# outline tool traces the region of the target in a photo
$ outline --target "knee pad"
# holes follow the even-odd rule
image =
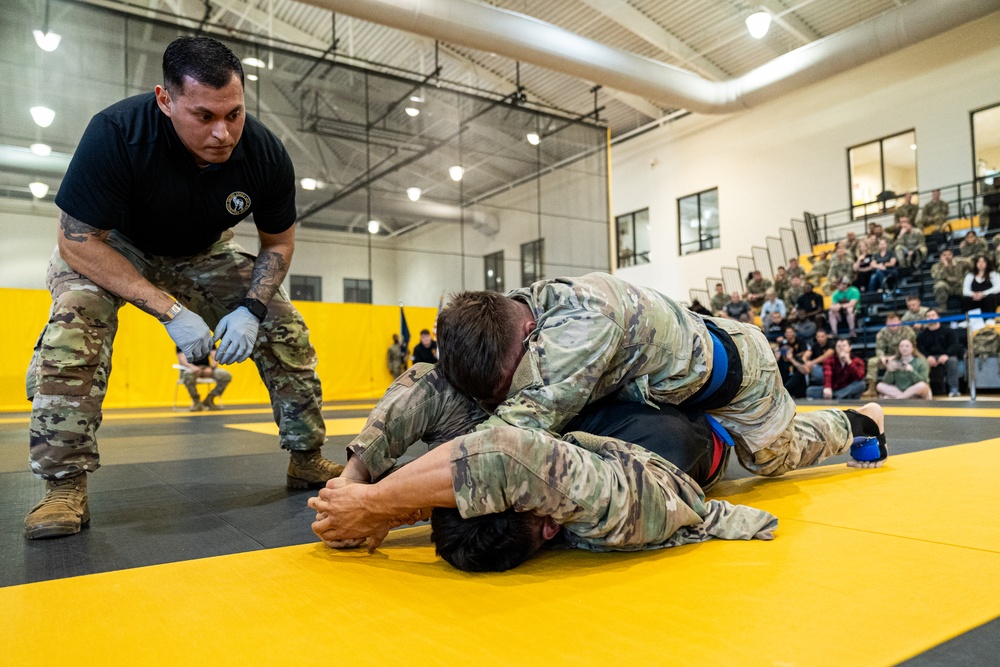
[[[878,425],[870,418],[854,410],[845,411],[849,421],[854,437],[851,445],[850,452],[852,458],[858,461],[880,461],[886,459],[888,454],[887,449],[885,435],[879,432]]]

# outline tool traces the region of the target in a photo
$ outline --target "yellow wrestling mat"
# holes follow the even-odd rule
[[[367,417],[359,418],[325,418],[326,436],[358,435],[367,423]],[[247,431],[260,434],[278,436],[279,432],[278,426],[273,422],[257,422],[252,423],[225,424],[226,428]]]
[[[892,457],[882,470],[859,471],[840,466],[801,471],[779,479],[749,479],[728,483],[715,494],[769,510],[780,517],[775,541],[718,542],[640,553],[594,554],[582,551],[547,552],[508,574],[472,575],[457,572],[435,558],[426,527],[396,531],[377,553],[331,551],[318,543],[39,583],[0,589],[0,608],[5,609],[0,654],[8,665],[51,665],[66,662],[66,632],[78,643],[70,659],[74,665],[514,665],[893,665],[1000,615],[1000,493],[995,477],[1000,465],[1000,439]],[[66,616],[65,600],[72,600],[73,612]]]

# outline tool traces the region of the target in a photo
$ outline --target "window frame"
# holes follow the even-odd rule
[[[708,238],[713,244],[709,247],[704,247],[705,241],[702,237],[702,211],[701,200],[702,196],[712,192],[716,192],[716,202],[717,210],[721,210],[719,203],[719,186],[707,189],[676,198],[678,241],[678,256],[682,257],[688,255],[721,248],[721,215],[719,215],[719,234]],[[684,249],[686,245],[691,246],[693,242],[684,242],[682,238],[682,225],[681,202],[690,199],[696,197],[698,212],[698,249],[685,254]]]
[[[357,303],[372,304],[372,279],[364,279],[343,277],[343,303]],[[367,301],[356,298],[348,299],[349,289],[355,292],[359,292],[363,285],[367,290]],[[348,281],[355,283],[352,287],[348,285]],[[358,294],[359,297],[363,295]]]
[[[863,213],[856,218],[855,209],[859,208],[864,210],[868,206],[874,203],[880,204],[878,214],[884,213],[888,210],[893,210],[897,207],[895,203],[891,208],[886,206],[886,201],[880,201],[876,200],[859,204],[854,204],[853,193],[853,185],[854,177],[851,161],[851,151],[877,142],[879,147],[879,159],[881,188],[880,192],[886,192],[885,172],[884,141],[911,133],[913,134],[913,143],[918,145],[915,127],[850,146],[846,148],[848,179],[848,197],[851,220],[862,219],[871,214]],[[919,192],[919,181],[918,162],[916,158],[917,151],[914,149],[914,172],[915,184],[912,192]],[[895,201],[902,198],[905,193],[897,193]]]
[[[650,248],[646,247],[642,252],[638,246],[638,235],[636,231],[636,218],[639,214],[646,213],[646,224],[649,224],[649,206],[622,215],[615,216],[616,250],[616,268],[625,268],[649,263]],[[621,244],[621,225],[627,218],[631,220],[627,224],[631,224],[631,235],[634,247],[629,257],[623,259]],[[648,234],[646,240],[648,245],[650,240]]]
[[[483,256],[484,264],[483,272],[484,282],[484,289],[488,291],[504,292],[504,250],[495,252]],[[488,274],[492,268],[494,273],[492,277]]]
[[[977,172],[977,158],[976,147],[975,124],[975,114],[1000,107],[1000,100],[998,102],[975,109],[969,111],[969,115],[971,144],[972,152],[972,170],[975,193],[980,194],[985,181],[985,176],[979,176]]]
[[[320,302],[323,300],[322,283],[322,276],[315,276],[307,275],[293,274],[289,276],[289,286],[290,298],[294,300]],[[305,299],[296,297],[296,282],[304,280],[304,285],[310,289],[316,288],[316,299]]]
[[[521,270],[521,285],[525,287],[543,278],[543,273],[544,237],[520,244]],[[533,278],[530,281],[526,272],[526,249],[532,249],[534,257],[534,265],[535,273]]]

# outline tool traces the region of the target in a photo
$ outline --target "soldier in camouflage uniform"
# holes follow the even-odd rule
[[[899,219],[900,232],[896,240],[895,253],[899,268],[918,268],[927,254],[927,249],[922,231],[913,227],[910,218],[904,216]]]
[[[119,309],[128,302],[158,319],[187,358],[201,359],[218,339],[217,362],[228,365],[252,357],[269,391],[282,447],[292,452],[286,481],[291,488],[324,483],[342,469],[319,455],[325,437],[315,353],[305,324],[280,287],[294,250],[295,188],[292,164],[279,140],[254,118],[245,118],[242,69],[236,56],[223,44],[207,38],[179,38],[164,53],[164,84],[151,93],[127,99],[95,115],[81,140],[55,201],[62,211],[58,246],[50,261],[46,281],[53,300],[49,320],[37,342],[27,377],[27,393],[32,402],[29,457],[32,471],[46,481],[46,496],[25,518],[26,538],[70,536],[90,520],[86,477],[100,466],[96,436],[109,375]],[[232,241],[232,226],[253,213],[262,246],[256,258]]]
[[[940,311],[946,311],[949,296],[961,296],[966,269],[954,260],[952,250],[946,249],[941,252],[940,259],[931,269],[931,275],[935,282],[933,288],[935,298]]]
[[[912,203],[912,193],[907,192],[904,196],[904,203],[896,207],[894,215],[894,225],[886,229],[885,232],[895,239],[900,231],[900,222],[903,217],[908,218],[911,222],[916,220],[919,210],[918,204]]]
[[[784,267],[778,267],[774,281],[774,289],[777,296],[780,299],[790,306],[794,306],[794,303],[789,303],[786,297],[787,292],[790,286],[790,279]]]
[[[793,278],[798,277],[804,282],[806,274],[803,268],[799,264],[798,258],[792,256],[788,262],[787,274],[790,280]]]
[[[725,291],[722,283],[717,283],[715,286],[715,292],[711,298],[711,302],[710,303],[713,316],[720,316],[726,304],[730,302],[730,296]]]
[[[916,334],[910,326],[902,325],[899,313],[892,312],[886,316],[886,326],[876,334],[875,354],[867,360],[866,382],[868,387],[862,398],[875,395],[875,383],[880,370],[885,370],[888,360],[894,357],[898,349],[899,340],[907,339],[916,345]]]
[[[929,226],[933,226],[935,232],[944,232],[948,227],[947,223],[950,215],[949,206],[948,202],[940,201],[940,190],[934,190],[932,193],[932,199],[924,206],[919,223],[919,227],[924,228]]]
[[[966,266],[967,268],[971,266],[971,260],[978,255],[984,255],[989,256],[991,252],[989,244],[985,239],[978,236],[975,231],[970,230],[960,244],[959,251],[961,259],[960,263]]]
[[[852,259],[856,259],[858,256],[858,248],[859,240],[855,232],[852,231],[847,233],[846,240],[845,238],[842,242],[848,254]]]
[[[841,279],[846,278],[849,285],[855,281],[854,264],[853,260],[848,253],[846,247],[841,244],[837,248],[834,256],[830,263],[825,288],[827,295],[832,295]]]
[[[810,270],[806,276],[806,280],[815,286],[819,286],[828,273],[830,264],[831,251],[825,251],[818,256],[814,256],[812,265]]]
[[[802,279],[798,276],[791,277],[791,282],[786,292],[785,303],[791,308],[797,308],[797,304],[798,300],[805,292],[802,282]]]
[[[764,301],[766,291],[772,287],[772,282],[762,277],[760,271],[753,271],[751,280],[747,281],[745,298],[755,310],[760,308]]]

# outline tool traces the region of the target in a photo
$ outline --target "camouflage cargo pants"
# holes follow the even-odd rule
[[[217,367],[211,370],[210,378],[215,381],[215,385],[208,396],[217,397],[221,396],[232,379],[232,374],[220,367]],[[184,370],[181,375],[183,383],[188,391],[189,395],[193,401],[200,401],[200,396],[197,389],[197,380],[207,376]]]
[[[126,303],[71,269],[55,250],[50,261],[46,281],[53,300],[48,322],[37,342],[27,376],[27,396],[32,402],[29,458],[32,471],[41,478],[57,479],[95,470],[100,466],[96,436],[102,417],[101,409],[111,369],[112,347],[118,324],[118,310]],[[260,328],[252,357],[269,392],[274,417],[279,428],[281,448],[291,450],[317,450],[325,442],[321,387],[316,371],[316,354],[308,339],[308,328],[281,288],[269,303],[267,316]],[[255,257],[232,241],[233,233],[227,230],[219,241],[204,253],[184,258],[159,257],[140,251],[114,231],[106,242],[123,255],[144,277],[202,317],[213,330],[223,316],[235,309],[246,295]]]
[[[765,337],[758,329],[726,320],[716,319],[715,323],[732,335],[743,364],[743,379],[738,393],[729,406],[710,412],[718,419],[734,438],[737,457],[744,468],[758,475],[776,476],[792,470],[809,466],[848,450],[852,440],[852,431],[846,414],[837,408],[797,414],[795,403],[783,385],[774,355]]]

